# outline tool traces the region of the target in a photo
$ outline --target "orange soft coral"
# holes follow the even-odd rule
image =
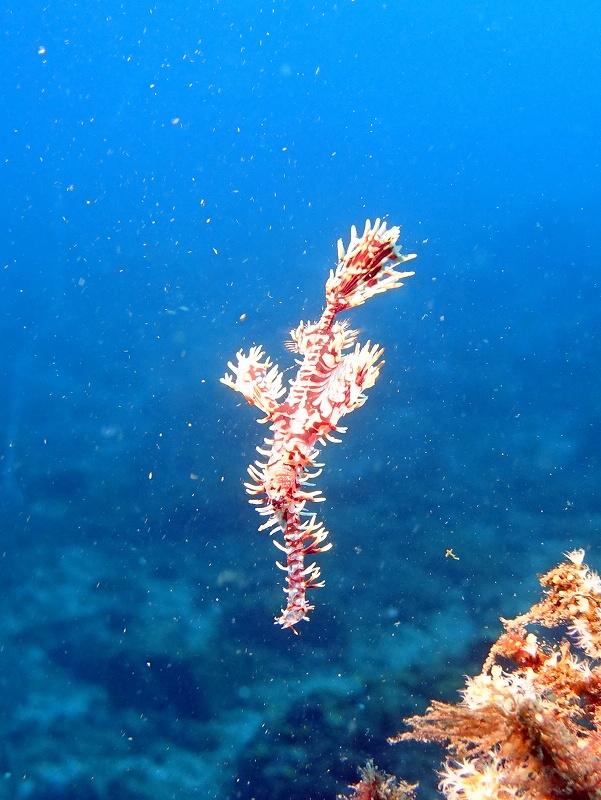
[[[437,741],[447,746],[448,758],[441,776],[440,789],[448,800],[503,800],[514,797],[526,800],[601,800],[601,667],[598,662],[601,652],[601,579],[583,563],[583,550],[566,554],[568,560],[540,578],[545,595],[529,612],[512,620],[502,620],[506,630],[492,647],[480,675],[468,679],[457,706],[434,701],[424,716],[416,716],[405,721],[413,729],[391,740]],[[528,626],[567,631],[570,638],[539,640]]]
[[[416,785],[411,785],[378,769],[370,760],[365,767],[360,769],[361,780],[350,787],[354,793],[349,797],[339,795],[337,800],[415,800],[415,791]]]

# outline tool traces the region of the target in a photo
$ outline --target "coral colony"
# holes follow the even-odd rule
[[[401,254],[396,243],[401,230],[377,219],[373,227],[368,219],[361,237],[352,226],[350,243],[346,252],[341,239],[338,243],[338,263],[326,283],[326,308],[317,322],[301,323],[292,333],[286,348],[300,355],[298,372],[287,392],[283,385],[283,375],[258,345],[251,347],[248,355],[238,351],[236,364],[227,364],[234,375],[227,374],[220,381],[242,394],[250,404],[258,407],[266,415],[260,422],[269,422],[272,433],[257,450],[264,459],[248,467],[252,482],[245,485],[259,513],[268,518],[259,528],[282,531],[284,542],[273,541],[286,557],[286,565],[278,564],[286,573],[287,604],[275,622],[291,630],[313,610],[306,596],[307,590],[321,586],[320,569],[315,562],[305,566],[305,557],[328,550],[332,544],[324,544],[327,532],[315,514],[306,510],[307,503],[322,501],[321,491],[308,489],[309,481],[321,473],[316,445],[338,440],[332,434],[346,431],[338,424],[342,417],[363,405],[366,399],[365,391],[374,385],[382,365],[382,348],[369,342],[363,346],[356,344],[357,332],[348,328],[348,322],[335,319],[339,313],[360,305],[376,294],[400,287],[402,279],[412,276],[414,272],[396,272],[394,267],[416,256]]]
[[[389,741],[396,742],[409,739],[446,744],[448,757],[441,774],[440,789],[446,800],[559,800],[601,800],[601,578],[583,563],[584,550],[566,553],[567,560],[540,578],[544,598],[526,613],[512,620],[502,620],[505,630],[491,648],[480,675],[468,679],[458,705],[434,701],[424,715],[405,720],[411,729]],[[415,788],[376,769],[369,763],[349,800],[411,800]],[[542,629],[550,629],[555,635],[542,637]]]
[[[450,758],[444,767],[440,788],[449,800],[521,797],[536,800],[565,797],[574,800],[601,798],[601,584],[601,579],[583,563],[584,550],[577,550],[566,554],[567,560],[540,578],[544,593],[543,599],[524,614],[512,620],[503,620],[505,631],[490,650],[481,674],[467,681],[460,703],[456,706],[434,702],[423,717],[414,717],[406,721],[414,729],[398,738],[447,742]],[[527,627],[566,630],[571,640],[563,638],[557,645],[546,641]]]

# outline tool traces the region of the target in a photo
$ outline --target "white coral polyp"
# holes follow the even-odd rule
[[[524,796],[524,791],[507,785],[506,778],[502,761],[495,757],[484,765],[478,764],[473,760],[467,759],[454,765],[447,761],[438,787],[448,800],[510,800],[514,798]]]
[[[503,672],[499,665],[493,665],[490,674],[481,674],[469,679],[462,693],[464,704],[472,710],[480,709],[493,704],[506,712],[512,712],[526,700],[533,701],[537,699],[537,694],[534,687],[534,676],[531,670],[526,670],[523,675],[516,673],[511,674]]]

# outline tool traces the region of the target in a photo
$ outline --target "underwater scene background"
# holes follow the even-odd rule
[[[477,673],[500,621],[526,609],[537,595],[536,574],[551,568],[566,550],[584,546],[590,566],[601,568],[600,250],[601,10],[596,2],[414,2],[402,0],[151,2],[36,0],[5,4],[1,14],[0,140],[2,303],[0,630],[0,797],[39,800],[166,800],[170,798],[325,800],[345,791],[367,759],[420,785],[421,797],[434,797],[441,754],[435,747],[385,742],[433,698],[453,700],[465,674]],[[386,365],[365,406],[350,417],[343,441],[325,448],[321,514],[335,548],[318,558],[327,585],[311,594],[316,609],[295,635],[272,624],[283,600],[275,550],[243,491],[246,469],[264,435],[253,410],[218,382],[237,350],[261,343],[283,370],[294,365],[283,344],[300,320],[318,318],[337,240],[376,216],[402,226],[403,252],[417,252],[415,278],[348,315],[361,336],[386,347]]]

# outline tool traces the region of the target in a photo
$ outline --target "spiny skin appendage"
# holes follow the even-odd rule
[[[306,599],[306,590],[324,586],[316,563],[305,566],[305,557],[330,550],[331,544],[324,542],[328,535],[323,525],[305,510],[305,504],[324,500],[319,490],[307,490],[308,482],[319,475],[316,444],[339,440],[333,434],[346,431],[339,424],[340,418],[366,403],[366,390],[374,385],[383,364],[383,350],[376,344],[356,345],[357,331],[350,329],[346,321],[338,322],[335,317],[342,311],[361,305],[372,296],[401,286],[403,280],[414,272],[397,272],[394,267],[416,256],[401,254],[396,242],[400,234],[398,226],[390,228],[378,219],[373,226],[367,221],[361,237],[352,226],[350,243],[346,251],[341,239],[338,243],[338,263],[326,282],[326,308],[317,322],[300,323],[286,344],[287,350],[300,355],[298,372],[287,393],[283,385],[283,375],[258,345],[251,347],[248,355],[238,351],[236,364],[229,362],[230,371],[220,381],[242,394],[250,404],[258,407],[266,415],[260,422],[269,422],[272,435],[257,449],[263,460],[249,466],[251,482],[244,484],[259,514],[267,518],[259,530],[281,531],[284,542],[273,542],[286,556],[284,564],[277,565],[286,572],[285,587],[287,601],[275,623],[293,630],[301,620],[306,620],[313,607]]]

